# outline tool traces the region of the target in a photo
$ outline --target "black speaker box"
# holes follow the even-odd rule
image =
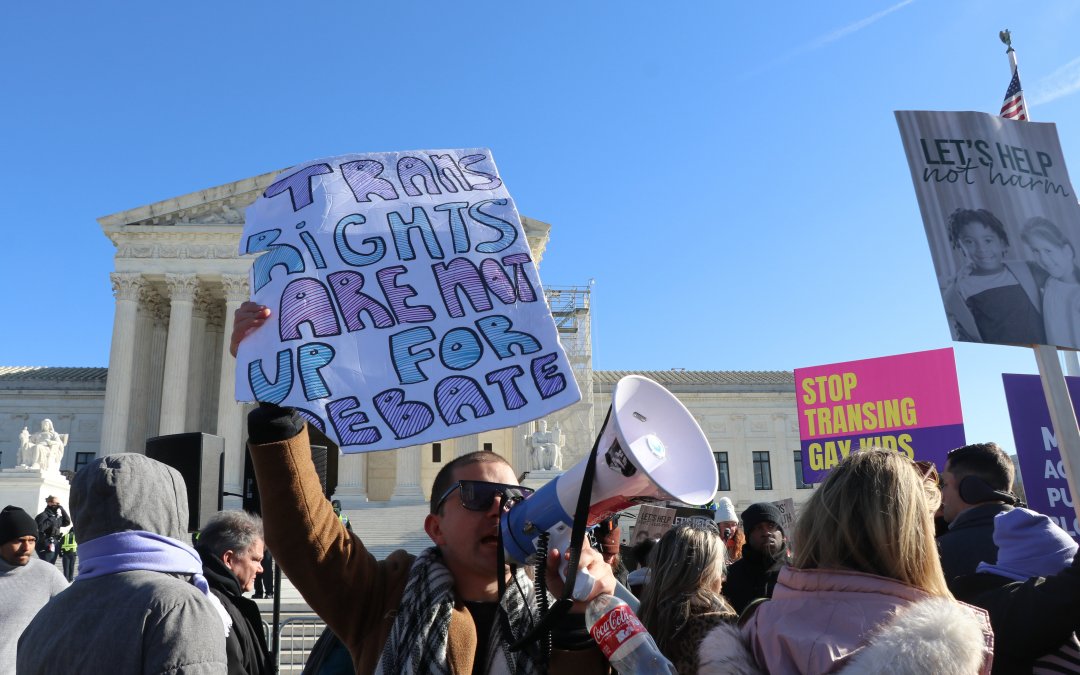
[[[320,482],[324,496],[329,499],[336,490],[337,485],[339,450],[315,429],[309,426],[309,431],[312,443],[311,448],[312,461],[319,476]],[[245,446],[245,460],[242,490],[243,494],[242,508],[246,511],[261,515],[261,499],[249,449]]]
[[[200,530],[210,517],[223,508],[224,437],[198,432],[152,437],[146,441],[146,456],[168,465],[180,472],[186,482],[189,516],[188,532]]]

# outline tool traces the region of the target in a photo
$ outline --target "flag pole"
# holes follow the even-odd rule
[[[1056,348],[1048,345],[1037,344],[1033,346],[1044,393],[1049,410],[1061,459],[1066,475],[1076,517],[1080,521],[1080,499],[1075,498],[1078,493],[1076,488],[1080,483],[1080,442],[1080,429]],[[1007,46],[1006,53],[1009,59],[1011,76],[1016,74],[1018,68],[1016,55],[1011,43],[1011,33],[1007,29],[999,33],[1000,40]],[[1030,112],[1025,101],[1023,103],[1026,119],[1030,121]],[[1070,374],[1073,374],[1073,364],[1069,363]],[[1076,362],[1076,356],[1073,352],[1071,360]]]

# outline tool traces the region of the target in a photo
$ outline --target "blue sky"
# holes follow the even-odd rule
[[[0,31],[3,142],[0,180],[8,255],[0,280],[10,291],[0,307],[8,321],[0,342],[5,365],[106,366],[114,307],[108,280],[114,250],[95,220],[101,216],[325,156],[350,152],[489,146],[521,213],[553,224],[541,272],[546,285],[582,285],[594,280],[594,366],[599,369],[783,369],[951,346],[929,253],[894,117],[893,109],[998,111],[1010,74],[998,30],[1011,28],[1033,120],[1057,121],[1065,155],[1080,174],[1080,4],[1070,1],[908,0],[822,3],[341,3],[99,3],[7,7]],[[956,351],[968,439],[1012,442],[1000,373],[1037,371],[1030,349],[957,344]]]

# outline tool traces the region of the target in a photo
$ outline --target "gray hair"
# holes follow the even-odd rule
[[[223,511],[212,516],[199,534],[198,545],[206,550],[215,557],[220,558],[227,551],[231,550],[240,554],[246,553],[259,540],[263,539],[263,523],[260,517],[245,511]]]

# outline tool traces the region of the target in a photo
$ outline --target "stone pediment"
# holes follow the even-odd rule
[[[239,259],[238,248],[244,220],[244,212],[273,181],[280,171],[274,171],[238,181],[171,198],[102,217],[98,221],[106,235],[117,248],[116,259]],[[549,239],[550,224],[521,215],[521,221],[535,261],[539,264]]]

